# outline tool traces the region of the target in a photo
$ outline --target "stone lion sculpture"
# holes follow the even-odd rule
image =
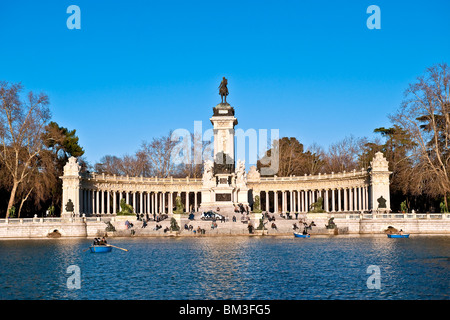
[[[316,202],[315,202],[311,204],[309,212],[316,213],[321,213],[326,212],[322,209],[323,207],[323,198],[321,197],[319,197]]]

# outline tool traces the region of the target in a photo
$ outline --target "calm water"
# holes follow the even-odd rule
[[[223,238],[144,238],[110,239],[111,244],[129,249],[129,253],[114,248],[111,253],[95,254],[85,251],[90,245],[90,240],[40,240],[0,241],[0,299],[201,299],[377,299],[449,299],[450,295],[450,238],[437,236],[413,236],[409,239],[390,239],[383,237],[338,237],[299,239],[291,237],[273,238],[269,237],[251,238],[247,237]],[[368,265],[377,265],[380,269],[380,289],[367,289]],[[77,265],[81,272],[81,289],[67,289],[67,279],[73,274],[66,271],[70,265]]]

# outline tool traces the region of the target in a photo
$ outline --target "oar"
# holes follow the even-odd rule
[[[128,251],[128,249],[121,248],[113,245],[107,244],[107,246],[110,246],[115,248],[120,249],[124,251]]]

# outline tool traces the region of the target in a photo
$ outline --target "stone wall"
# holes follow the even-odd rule
[[[107,221],[111,222],[117,231],[107,233],[109,237],[148,236],[199,236],[198,233],[184,229],[185,224],[192,225],[194,230],[200,228],[205,230],[205,234],[200,236],[224,236],[249,235],[247,223],[241,223],[239,214],[236,222],[229,220],[225,222],[217,221],[217,228],[211,228],[212,222],[198,219],[191,221],[184,217],[178,222],[182,231],[178,233],[164,233],[164,229],[170,225],[170,218],[157,223],[150,220],[146,228],[142,228],[142,221],[136,221],[135,216],[109,218],[102,222],[100,218],[66,220],[58,219],[9,219],[8,224],[5,219],[0,219],[0,239],[17,238],[47,238],[49,234],[56,230],[64,237],[86,237],[91,238],[104,235]],[[375,235],[382,235],[388,226],[403,229],[405,233],[416,234],[450,234],[450,218],[430,219],[363,219],[343,217],[336,217],[334,221],[337,227],[337,234],[343,235],[348,234]],[[303,225],[294,219],[284,219],[277,216],[275,221],[276,229],[271,228],[272,222],[267,222],[265,235],[273,236],[280,235],[291,236],[293,232],[293,224],[296,223],[299,227],[299,231],[303,231]],[[308,215],[306,221],[309,225],[313,220],[315,224],[309,232],[313,235],[336,235],[336,230],[330,230],[325,227],[328,222],[328,215],[324,214]],[[127,219],[135,226],[131,229],[127,229],[125,225]],[[259,225],[259,220],[249,220],[255,227]],[[162,229],[154,230],[156,224],[161,225]]]
[[[59,219],[52,220],[40,219],[9,219],[9,221],[3,219],[0,223],[0,238],[46,238],[55,230],[61,234],[61,237],[93,237],[97,236],[98,232],[104,230],[107,225],[101,221],[95,221],[83,222],[82,220],[72,221],[63,221]]]

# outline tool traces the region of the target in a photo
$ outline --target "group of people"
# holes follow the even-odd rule
[[[94,238],[93,244],[94,246],[105,245],[107,244],[106,238],[104,237],[100,238]]]
[[[237,213],[245,213],[249,214],[249,209],[248,205],[245,206],[241,203],[240,203],[236,206],[235,207],[234,212]]]
[[[148,213],[136,213],[136,219],[139,221],[147,222],[151,220],[151,219]],[[162,221],[168,217],[167,214],[159,214],[153,213],[153,221],[159,222]]]

